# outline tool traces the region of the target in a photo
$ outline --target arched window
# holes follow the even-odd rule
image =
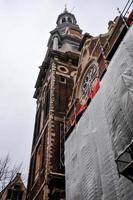
[[[62,20],[62,23],[66,22],[66,19],[64,17]]]
[[[69,16],[68,18],[68,22],[72,23],[72,20]]]

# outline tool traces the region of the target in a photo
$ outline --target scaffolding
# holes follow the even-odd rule
[[[124,176],[126,177],[133,182],[133,142],[131,142],[121,154],[117,157],[116,161],[119,174]]]

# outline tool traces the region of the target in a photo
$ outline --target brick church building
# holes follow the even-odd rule
[[[126,33],[128,28],[126,23],[121,16],[116,18],[108,23],[108,32],[94,37],[88,33],[82,34],[82,31],[78,25],[75,16],[65,8],[64,12],[59,15],[56,23],[57,25],[55,29],[50,32],[50,37],[48,43],[48,48],[43,62],[40,67],[40,71],[35,86],[35,91],[34,96],[37,104],[33,139],[31,156],[26,200],[65,200],[65,178],[64,155],[64,143],[71,133],[76,123],[81,118],[82,114],[91,101],[99,89],[101,81],[108,68],[109,63],[113,56],[116,50]]]

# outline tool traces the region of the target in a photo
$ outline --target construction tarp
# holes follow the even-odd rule
[[[65,143],[65,162],[66,184],[66,200],[133,200],[133,183],[125,177],[119,174],[117,164],[115,160],[126,148],[133,140],[133,27],[131,27],[112,59],[110,63],[107,71],[100,84],[100,88],[96,95],[93,99]]]

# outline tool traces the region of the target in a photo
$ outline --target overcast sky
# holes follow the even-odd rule
[[[0,0],[0,97],[0,157],[10,152],[13,162],[19,162],[23,161],[23,166],[25,169],[25,173],[27,173],[29,166],[29,160],[33,133],[36,104],[35,100],[33,99],[34,87],[37,77],[39,71],[38,67],[42,64],[46,51],[47,42],[49,37],[49,32],[55,28],[58,15],[64,10],[65,3],[67,3],[68,10],[73,12],[81,29],[85,32],[88,32],[93,35],[97,35],[101,33],[105,33],[107,31],[108,21],[113,20],[117,14],[117,6],[122,10],[127,1],[128,0],[49,0]]]

